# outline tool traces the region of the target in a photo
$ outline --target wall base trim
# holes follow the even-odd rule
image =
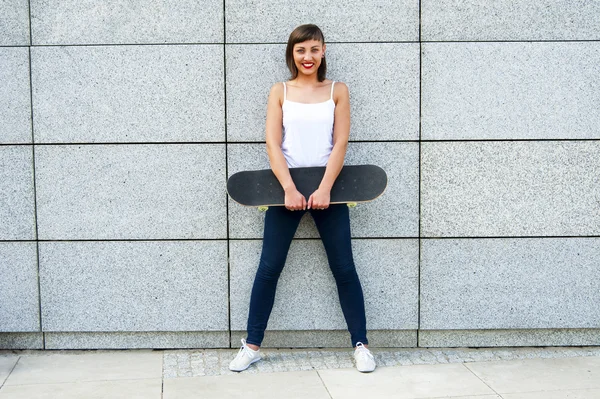
[[[509,330],[419,330],[419,347],[498,347],[505,346],[509,347],[522,346],[595,346],[600,345],[600,329],[513,329]]]

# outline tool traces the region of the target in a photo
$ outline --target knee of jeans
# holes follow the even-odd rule
[[[335,279],[339,282],[344,282],[354,280],[358,277],[355,266],[353,261],[342,263],[332,265],[331,269]]]
[[[257,273],[257,277],[266,280],[277,280],[279,277],[283,268],[283,264],[285,261],[285,259],[282,260],[278,259],[273,259],[269,260],[261,257]]]

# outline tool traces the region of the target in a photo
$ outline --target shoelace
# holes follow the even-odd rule
[[[250,348],[247,346],[246,341],[246,340],[242,338],[241,341],[242,341],[242,345],[239,352],[238,353],[237,357],[240,357],[240,353],[243,357],[243,355],[250,357],[251,359],[253,356],[252,352],[250,352]]]
[[[370,351],[366,348],[362,342],[357,342],[356,346],[357,348],[358,354],[361,356],[366,356],[372,359],[374,359],[374,357]]]

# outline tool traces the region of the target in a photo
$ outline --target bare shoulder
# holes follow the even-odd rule
[[[336,103],[340,100],[348,100],[349,98],[349,91],[348,87],[344,82],[340,82],[336,81],[334,86],[333,95],[334,99]]]
[[[272,95],[276,94],[275,95],[281,94],[282,96],[284,92],[284,87],[282,82],[278,82],[273,84],[270,90],[270,94]]]
[[[272,100],[277,100],[281,103],[283,102],[284,92],[284,87],[282,83],[283,82],[278,82],[274,84],[273,84],[270,90],[269,99]]]

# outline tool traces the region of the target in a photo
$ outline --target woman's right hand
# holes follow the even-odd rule
[[[297,210],[305,210],[307,205],[306,199],[295,187],[285,191],[285,206],[287,209],[292,211]]]

